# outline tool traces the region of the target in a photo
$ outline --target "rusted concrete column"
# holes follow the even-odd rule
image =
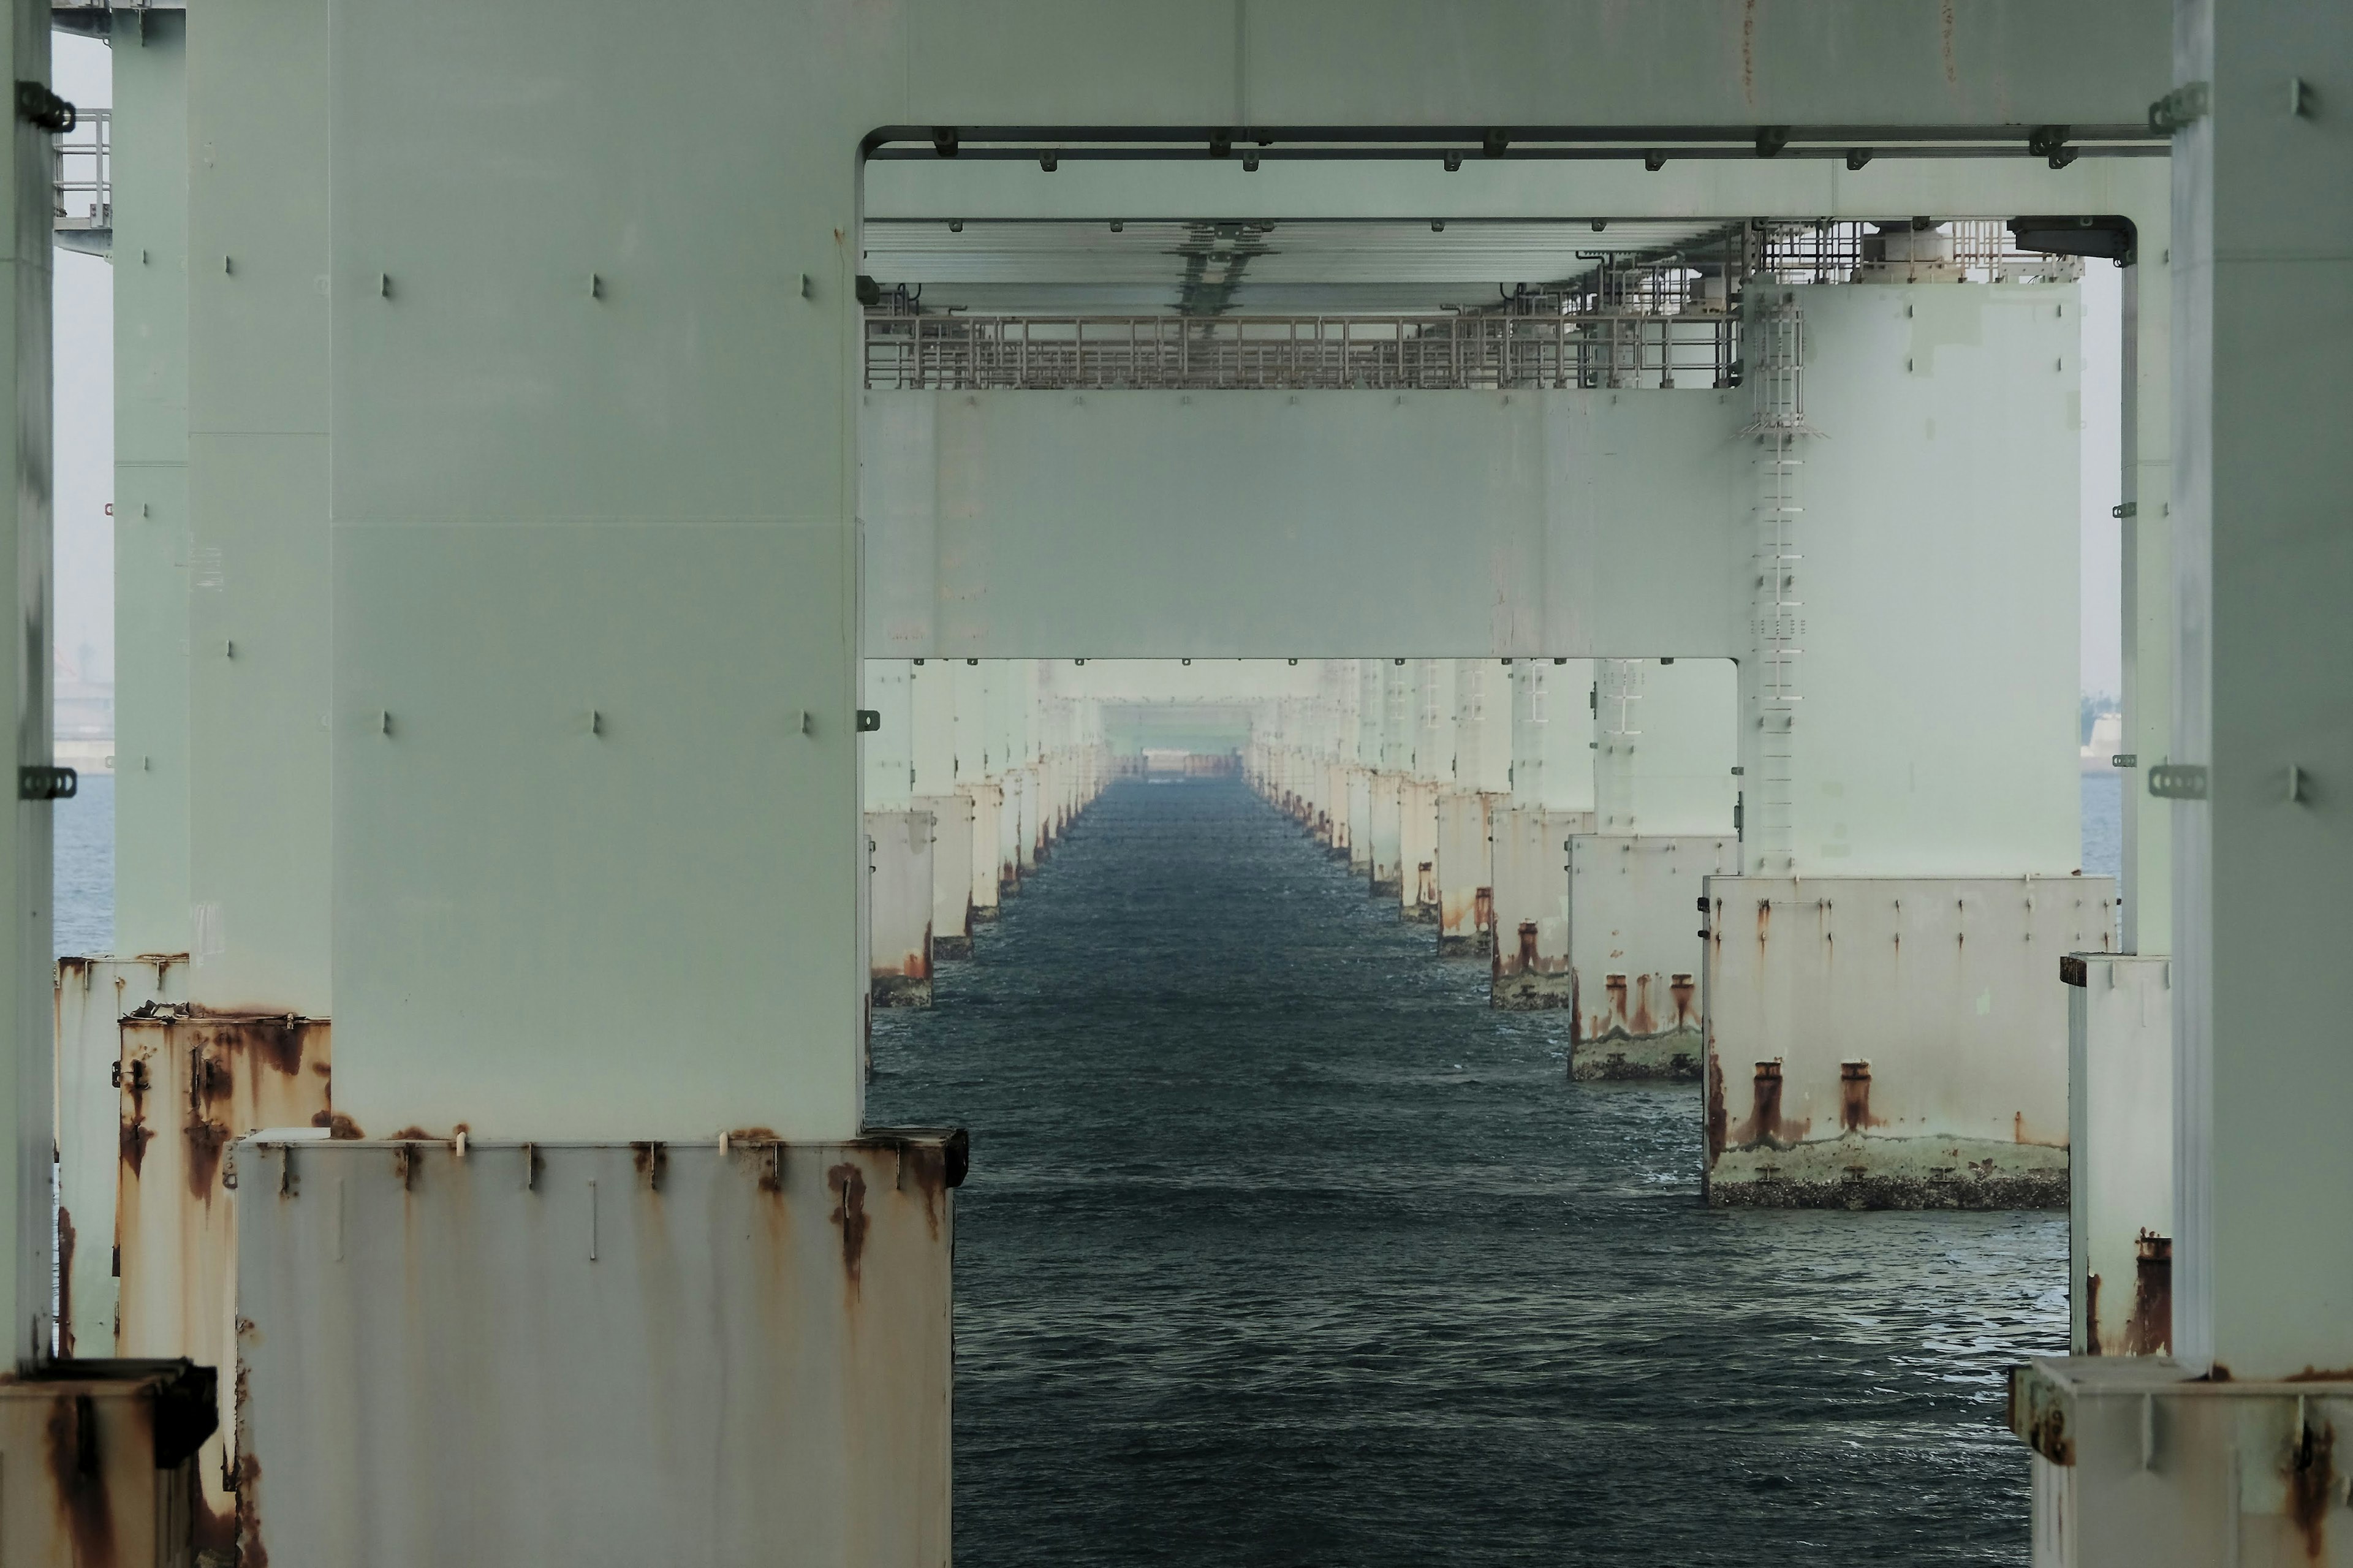
[[[1535,805],[1510,807],[1497,818],[1493,837],[1494,918],[1497,940],[1491,973],[1491,1004],[1514,1011],[1566,1008],[1574,1002],[1568,948],[1567,842],[1570,834],[1590,830],[1591,813],[1551,811]]]
[[[1439,953],[1443,957],[1486,958],[1493,952],[1493,862],[1489,813],[1508,797],[1457,788],[1442,791],[1438,801],[1437,856],[1440,889]]]
[[[871,1000],[878,1006],[930,1006],[932,998],[932,940],[934,903],[933,820],[928,811],[910,810],[865,813],[869,861],[871,947],[869,966]]]
[[[84,1353],[136,1358],[191,1357],[201,1364],[233,1369],[239,1364],[235,1283],[239,1238],[234,1193],[252,1172],[239,1169],[237,1141],[255,1128],[299,1129],[322,1140],[351,1131],[335,1115],[331,1096],[331,1030],[325,1019],[214,1012],[192,1004],[160,1004],[124,1020],[121,1034],[119,1206],[112,1237],[119,1266],[117,1321],[111,1345],[92,1347]],[[228,1473],[240,1394],[231,1376],[220,1380],[220,1426],[199,1453],[202,1493],[196,1503],[199,1539],[216,1547],[234,1540],[240,1510]]]
[[[118,1193],[125,1153],[144,1142],[127,1143],[122,1136],[127,1095],[122,1081],[125,1017],[184,1003],[188,962],[185,955],[160,955],[152,959],[59,959],[56,972],[56,1086],[58,1114],[58,1349],[64,1356],[115,1355],[119,1265],[116,1256]]]

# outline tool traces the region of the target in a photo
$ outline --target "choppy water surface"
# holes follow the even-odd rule
[[[89,955],[112,952],[114,776],[93,771],[80,775],[77,795],[52,807],[53,877],[53,951],[57,955]]]
[[[943,966],[935,1010],[881,1016],[869,1118],[968,1125],[975,1163],[957,1210],[956,1552],[960,1564],[1810,1564],[2026,1563],[2026,1452],[2002,1430],[2001,1371],[2023,1356],[2064,1349],[2066,1235],[2063,1215],[1713,1213],[1699,1205],[1697,1090],[1568,1084],[1563,1019],[1490,1012],[1482,964],[1438,961],[1429,929],[1402,926],[1282,817],[1236,784],[1124,785],[1103,797],[965,963]]]

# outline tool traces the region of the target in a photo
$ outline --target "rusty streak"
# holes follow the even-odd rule
[[[261,1538],[258,1495],[260,1465],[251,1452],[241,1452],[234,1468],[238,1552],[238,1568],[268,1568],[269,1556]]]
[[[2326,1557],[2326,1514],[2335,1500],[2337,1485],[2333,1463],[2334,1426],[2324,1422],[2316,1430],[2307,1419],[2290,1457],[2287,1490],[2288,1514],[2303,1539],[2306,1561],[2321,1563]]]
[[[1736,1145],[1746,1150],[1761,1146],[1777,1149],[1787,1148],[1803,1138],[1810,1121],[1784,1119],[1782,1112],[1782,1062],[1776,1060],[1755,1063],[1751,1116],[1733,1136]]]
[[[1881,1124],[1881,1120],[1872,1114],[1870,1105],[1872,1077],[1870,1064],[1866,1061],[1841,1062],[1841,1116],[1842,1131],[1858,1132]]]
[[[828,1174],[828,1184],[835,1192],[836,1205],[830,1219],[840,1230],[844,1268],[853,1289],[859,1285],[862,1255],[870,1222],[864,1209],[865,1180],[855,1163],[844,1163],[830,1166]]]
[[[659,1142],[639,1142],[631,1143],[634,1167],[649,1190],[659,1191],[667,1167],[666,1145]]]
[[[1706,1130],[1709,1158],[1707,1163],[1712,1168],[1725,1148],[1728,1127],[1728,1114],[1725,1103],[1721,1060],[1711,1047],[1707,1058],[1707,1105]]]
[[[2170,1239],[2143,1229],[2137,1239],[2134,1296],[2125,1331],[2124,1354],[2155,1354],[2170,1353]]]
[[[102,1568],[118,1561],[111,1510],[102,1463],[95,1403],[88,1394],[58,1394],[53,1398],[46,1430],[47,1465],[61,1521],[72,1543],[72,1563],[90,1568]]]
[[[223,1152],[232,1135],[228,1128],[221,1122],[197,1118],[183,1130],[187,1146],[187,1183],[191,1195],[201,1202],[208,1202],[218,1181]]]
[[[71,1305],[72,1274],[77,1235],[69,1212],[61,1205],[58,1208],[57,1227],[58,1321],[58,1354],[64,1359],[73,1358],[75,1342]]]

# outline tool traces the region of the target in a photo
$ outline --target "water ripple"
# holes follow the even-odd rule
[[[1698,1205],[1699,1109],[1694,1089],[1567,1084],[1563,1019],[1489,1012],[1482,964],[1439,962],[1429,929],[1403,926],[1272,812],[1234,785],[1114,789],[978,942],[976,959],[943,968],[934,1011],[880,1016],[869,1114],[877,1121],[958,1121],[973,1129],[975,1165],[957,1208],[956,1557],[961,1564],[1492,1564],[2024,1563],[2026,1454],[2002,1429],[2002,1370],[2065,1342],[2065,1226],[2060,1215],[1710,1212]]]

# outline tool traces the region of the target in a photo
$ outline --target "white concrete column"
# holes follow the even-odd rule
[[[112,190],[115,411],[116,735],[114,932],[117,953],[185,952],[190,943],[189,698],[191,542],[188,521],[189,373],[189,164],[185,12],[152,11],[116,17],[113,47]]]
[[[15,373],[8,377],[5,428],[10,437],[13,488],[5,509],[5,559],[13,563],[19,629],[0,651],[0,679],[11,693],[18,765],[51,765],[50,563],[52,553],[51,296],[50,194],[47,182],[50,137],[19,113],[14,118],[16,154],[1,180],[19,242],[6,253],[7,301],[14,328]],[[51,1190],[53,1115],[51,945],[52,808],[47,797],[26,800],[19,790],[13,831],[0,849],[10,897],[0,924],[11,959],[0,987],[16,1047],[5,1083],[13,1156],[0,1170],[0,1214],[6,1215],[11,1323],[5,1359],[13,1362],[46,1360],[51,1352],[53,1225]],[[16,81],[46,84],[48,79],[47,9],[18,6],[5,45]]]
[[[2123,381],[2121,531],[2124,745],[2137,764],[2122,777],[2122,943],[2126,952],[2160,954],[2172,951],[2172,805],[2147,793],[2147,770],[2172,758],[2175,613],[2171,469],[2171,247],[2168,234],[2151,226],[2141,229],[2136,263],[2123,269]]]
[[[880,715],[880,728],[860,735],[862,805],[867,811],[905,810],[914,790],[914,759],[913,669],[908,659],[880,659],[863,662],[863,707]]]
[[[330,295],[328,7],[325,0],[228,0],[187,31],[189,173],[189,775],[192,1001],[328,1016],[332,959],[330,712],[343,705],[358,728],[360,702],[337,703],[329,527]],[[424,717],[405,693],[365,702],[380,753],[390,731],[418,743]],[[355,486],[343,498],[353,521],[370,511]],[[444,600],[430,614],[439,622],[461,614]],[[581,714],[610,698],[574,697]],[[347,1087],[347,1061],[337,1061],[338,1089]],[[424,611],[403,610],[411,635]]]
[[[2345,62],[2353,59],[2353,9],[2316,0],[2191,0],[2177,22],[2179,79],[2208,84],[2211,110],[2174,136],[2172,534],[2176,580],[2175,761],[2205,770],[2173,805],[2178,1173],[2174,1351],[2190,1367],[2226,1369],[2233,1380],[2283,1378],[2353,1365],[2353,1253],[2312,1228],[2353,1195],[2353,1074],[2345,1069],[2342,1021],[2353,1016],[2353,968],[2344,962],[2344,887],[2353,866],[2353,559],[2346,526],[2353,463],[2337,393],[2353,308],[2353,207],[2315,195],[2341,188],[2353,154]]]
[[[1596,831],[1605,835],[1731,833],[1736,779],[1732,771],[1738,754],[1736,673],[1721,660],[1603,659],[1596,662],[1594,761]]]

